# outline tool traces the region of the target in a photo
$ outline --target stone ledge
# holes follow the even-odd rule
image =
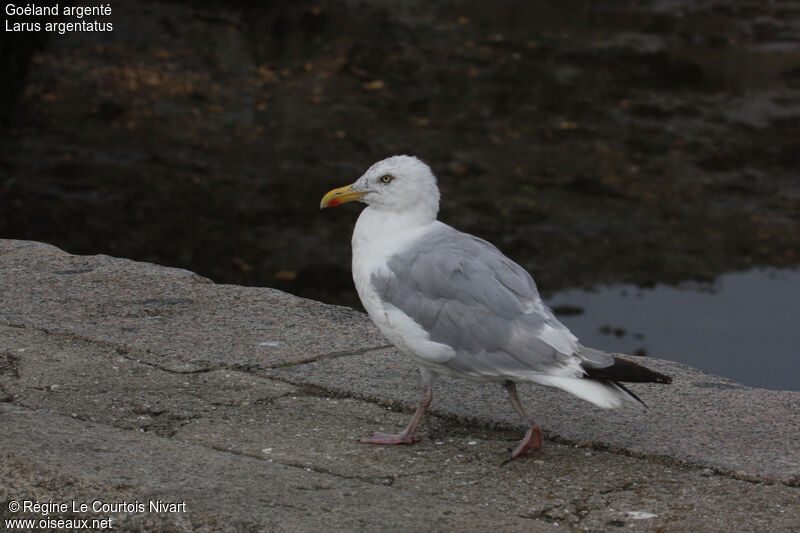
[[[21,480],[33,478],[46,479],[49,499],[55,497],[59,501],[147,502],[159,500],[172,503],[185,503],[186,512],[144,513],[114,513],[115,530],[146,530],[230,531],[276,529],[291,531],[346,531],[383,529],[383,518],[409,505],[417,511],[403,521],[412,529],[444,529],[452,520],[442,508],[428,504],[420,494],[371,484],[368,491],[361,481],[264,461],[252,457],[159,437],[16,407],[0,407],[0,426],[3,430],[0,453],[6,459],[0,466],[0,475],[8,486],[8,496],[23,500],[28,489],[19,485]],[[450,505],[452,512],[463,513],[469,526],[482,531],[494,526],[512,529],[532,528],[536,531],[548,531],[548,525],[494,512],[479,513],[463,505]],[[358,494],[359,505],[353,505],[353,494]],[[24,448],[13,445],[24,440]],[[108,516],[89,513],[87,517]]]
[[[643,364],[673,377],[673,385],[639,384],[627,385],[648,404],[648,408],[602,409],[555,389],[528,385],[519,385],[521,399],[549,438],[594,448],[609,449],[642,457],[665,458],[704,466],[737,478],[758,481],[779,481],[796,487],[800,482],[800,447],[797,443],[800,427],[800,393],[750,388],[727,379],[707,374],[682,364],[648,358]],[[418,367],[391,348],[353,356],[270,370],[269,374],[293,383],[312,384],[335,393],[396,405],[407,405],[419,400]],[[431,413],[483,426],[522,427],[501,387],[446,378],[437,381]]]
[[[264,367],[298,363],[330,355],[360,351],[387,345],[365,315],[350,309],[299,298],[273,289],[218,285],[189,271],[105,256],[73,256],[47,244],[0,240],[0,258],[4,275],[0,282],[0,324],[40,327],[49,331],[70,333],[82,338],[122,345],[138,351],[155,363],[193,365],[197,368],[220,366]]]
[[[757,529],[767,522],[774,531],[800,530],[797,478],[800,451],[796,445],[800,393],[756,390],[664,360],[647,363],[677,377],[674,385],[636,387],[651,409],[604,411],[551,389],[524,388],[527,402],[549,437],[542,451],[508,464],[507,451],[523,432],[498,387],[444,379],[438,387],[433,412],[421,425],[423,441],[413,447],[369,447],[356,441],[374,429],[398,429],[408,420],[406,411],[418,398],[418,370],[384,342],[363,314],[266,289],[216,285],[190,272],[103,256],[79,257],[39,243],[0,240],[0,403],[0,519],[13,518],[3,501],[22,498],[61,499],[175,498],[187,501],[192,515],[114,515],[120,529],[219,530],[344,530],[432,528],[442,530],[499,527],[505,530],[600,529],[623,523],[633,530],[684,530]]]

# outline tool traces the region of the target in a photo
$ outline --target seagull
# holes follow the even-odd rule
[[[619,382],[642,382],[671,383],[671,378],[624,358],[583,346],[542,300],[530,274],[487,241],[455,229],[437,220],[440,198],[437,180],[429,166],[414,156],[396,155],[375,163],[355,183],[329,191],[321,200],[320,209],[358,200],[368,205],[358,217],[352,236],[352,274],[360,300],[373,322],[391,343],[421,366],[423,396],[406,429],[398,434],[376,433],[360,442],[370,444],[413,444],[421,439],[414,433],[423,415],[432,402],[434,381],[441,375],[503,385],[509,396],[511,406],[528,427],[525,437],[512,453],[513,459],[542,446],[542,430],[524,408],[517,394],[516,384],[523,382],[555,387],[606,409],[644,402]]]

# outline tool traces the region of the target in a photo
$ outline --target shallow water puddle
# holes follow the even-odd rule
[[[732,273],[721,276],[713,283],[689,283],[678,286],[657,285],[653,288],[642,288],[632,285],[602,286],[594,291],[568,290],[556,294],[547,301],[560,318],[579,338],[583,344],[615,352],[636,353],[681,362],[711,373],[727,377],[750,386],[782,390],[800,390],[800,270],[758,269],[742,273]]]

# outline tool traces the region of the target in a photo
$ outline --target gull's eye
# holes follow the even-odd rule
[[[393,176],[389,175],[383,175],[380,179],[381,182],[385,184],[386,184],[390,183],[393,179]]]

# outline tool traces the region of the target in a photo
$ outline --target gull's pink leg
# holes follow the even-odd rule
[[[515,412],[530,426],[523,440],[512,453],[512,460],[524,454],[529,450],[536,450],[541,447],[543,438],[541,430],[537,423],[527,414],[518,397],[515,383],[511,381],[505,381],[504,386],[508,392],[512,406]]]
[[[408,425],[402,433],[393,435],[379,432],[375,432],[372,437],[359,440],[361,443],[370,444],[392,445],[393,444],[413,444],[421,439],[413,434],[424,413],[431,403],[433,396],[433,389],[432,384],[426,383],[424,389],[424,394],[420,404],[411,419]]]

